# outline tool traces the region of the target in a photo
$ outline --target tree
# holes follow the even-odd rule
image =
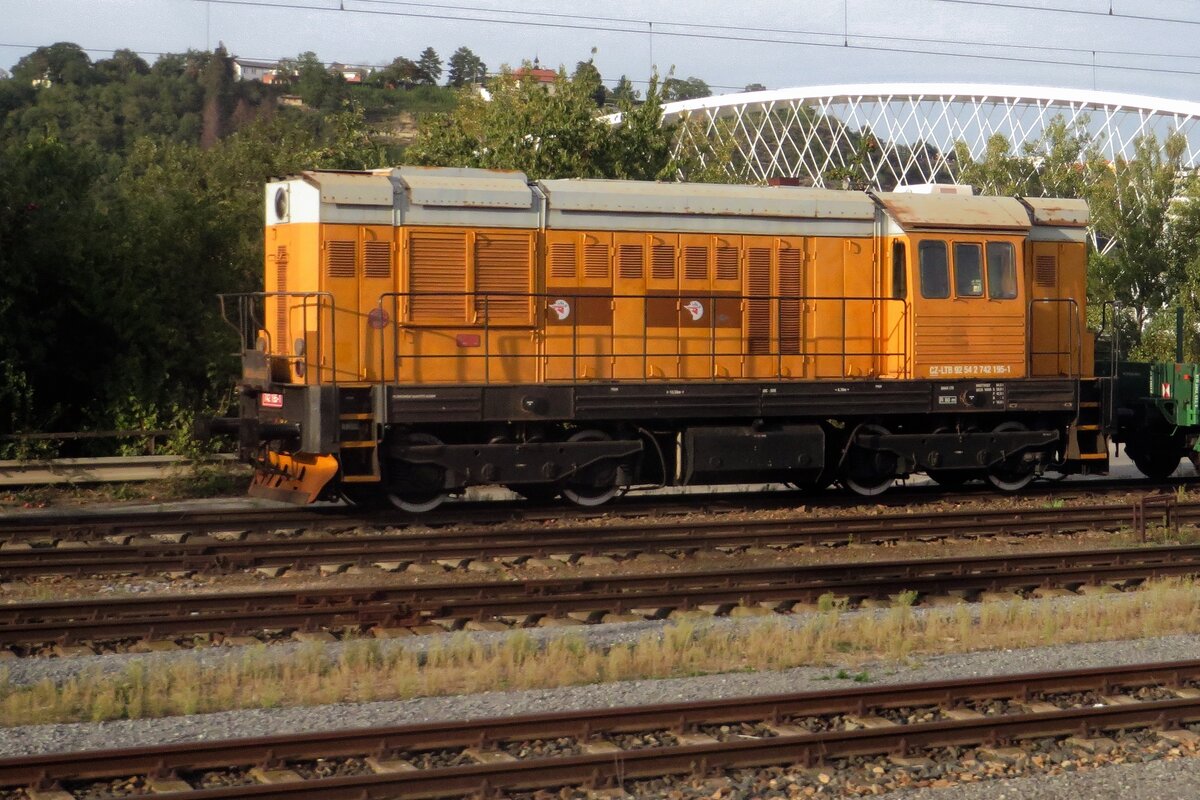
[[[467,47],[461,46],[453,53],[448,62],[448,78],[447,85],[457,88],[469,83],[480,83],[486,78],[487,68],[483,61]]]
[[[95,62],[94,68],[98,76],[106,82],[125,82],[137,76],[149,75],[150,71],[149,65],[134,51],[127,49],[115,50],[111,58]]]
[[[438,83],[442,74],[442,62],[436,51],[431,47],[426,47],[421,53],[417,62],[419,82],[426,85],[434,85]]]
[[[393,89],[399,87],[410,88],[421,81],[420,69],[417,63],[408,58],[402,56],[396,58],[386,67],[373,73],[372,80],[378,85]]]
[[[283,74],[292,74],[296,75],[295,90],[306,105],[321,110],[335,110],[341,107],[348,95],[345,81],[341,73],[331,72],[313,51],[306,51],[293,60],[280,61],[280,69]]]
[[[700,78],[690,77],[683,79],[669,77],[663,81],[662,90],[664,102],[670,102],[711,96],[712,92],[707,83]]]
[[[61,42],[48,46],[44,46],[21,58],[13,68],[13,79],[31,83],[42,80],[47,80],[52,84],[84,85],[92,81],[94,76],[90,59],[82,48],[75,44],[66,42]]]
[[[597,107],[604,107],[607,97],[607,90],[603,83],[601,74],[592,59],[578,62],[572,76],[572,80],[580,83],[586,87],[590,87],[591,94]]]
[[[626,75],[622,74],[610,95],[612,101],[616,103],[625,102],[632,103],[638,100],[640,96],[639,92],[633,88],[632,82],[628,79]]]
[[[530,78],[519,79],[507,68],[489,85],[491,101],[463,89],[454,112],[423,118],[416,141],[405,154],[409,163],[437,166],[466,166],[522,170],[532,179],[563,177],[601,177],[649,180],[674,175],[670,154],[672,127],[661,125],[661,105],[656,80],[652,82],[644,103],[636,107],[625,101],[619,107],[623,115],[622,124],[614,126],[599,117],[595,104],[593,82],[584,76],[569,78],[560,72],[552,93]]]
[[[200,144],[203,148],[211,147],[227,133],[227,122],[233,110],[233,76],[232,61],[221,45],[212,55],[202,77],[202,84],[204,89],[203,126]]]

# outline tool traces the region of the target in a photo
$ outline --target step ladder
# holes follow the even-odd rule
[[[1067,462],[1077,462],[1079,472],[1087,474],[1104,474],[1108,473],[1109,443],[1105,421],[1105,394],[1107,381],[1098,378],[1079,380],[1078,387],[1077,417],[1068,428],[1068,439],[1065,457]]]

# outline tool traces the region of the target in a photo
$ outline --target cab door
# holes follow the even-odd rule
[[[917,240],[916,289],[912,300],[914,361],[916,377],[949,378],[1003,378],[1024,377],[1026,370],[1026,313],[1017,268],[1021,254],[1021,237],[953,234],[923,237]]]

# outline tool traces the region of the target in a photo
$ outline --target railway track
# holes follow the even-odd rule
[[[998,761],[1021,757],[1014,745],[1032,742],[1085,753],[1118,744],[1105,734],[1121,737],[1144,731],[1169,743],[1196,742],[1195,723],[1200,720],[1200,660],[815,692],[376,728],[30,756],[0,760],[0,787],[45,792],[92,791],[113,780],[170,798],[284,797],[291,798],[444,798],[493,792],[574,787],[619,787],[638,779],[780,765],[822,769],[801,773],[812,786],[867,756],[900,769],[924,769],[936,759]]]
[[[784,567],[514,581],[431,583],[415,585],[217,593],[0,604],[0,645],[23,655],[41,653],[47,645],[70,646],[82,643],[168,640],[178,642],[194,636],[244,636],[258,632],[374,631],[379,635],[456,629],[471,625],[531,625],[561,619],[590,622],[661,618],[675,612],[733,613],[737,607],[786,611],[829,595],[852,602],[870,598],[888,599],[910,592],[915,597],[955,594],[965,597],[985,591],[1021,593],[1044,587],[1077,587],[1092,584],[1125,587],[1153,578],[1200,575],[1200,546],[1176,546]]]
[[[66,513],[22,513],[0,514],[0,544],[28,542],[95,540],[111,537],[163,534],[191,535],[225,530],[258,533],[300,528],[312,531],[355,527],[402,528],[416,525],[429,528],[521,522],[567,521],[620,517],[639,519],[684,515],[795,509],[797,505],[831,508],[864,506],[863,497],[834,491],[815,496],[786,491],[678,495],[633,494],[592,509],[555,504],[547,505],[516,501],[452,503],[419,517],[392,510],[374,511],[339,505],[263,508],[214,511],[209,509],[152,511],[132,510],[93,511]],[[1197,480],[1179,479],[1156,483],[1138,479],[1108,479],[1035,483],[1026,489],[1027,496],[1050,495],[1056,502],[1069,499],[1094,499],[1101,503],[1105,494],[1126,493],[1149,496],[1198,485]],[[932,484],[899,488],[869,504],[874,509],[908,508],[915,503],[943,501],[964,502],[995,497],[984,485],[949,490]]]
[[[248,539],[244,528],[233,541],[205,535],[167,535],[172,541],[125,535],[116,539],[124,543],[85,543],[72,539],[0,548],[0,579],[29,578],[48,575],[89,575],[144,573],[216,573],[263,569],[370,566],[399,570],[413,563],[459,563],[498,559],[515,560],[560,555],[573,559],[583,556],[692,552],[700,549],[789,547],[1014,534],[1132,529],[1139,523],[1164,521],[1168,508],[1151,503],[1148,511],[1129,505],[1104,505],[1081,508],[1040,508],[875,514],[835,517],[796,515],[782,518],[748,520],[715,518],[650,522],[645,520],[601,527],[535,525],[521,528],[380,535],[271,536]],[[1200,502],[1177,503],[1168,495],[1171,524],[1200,524]],[[191,526],[207,524],[206,517],[186,523]]]

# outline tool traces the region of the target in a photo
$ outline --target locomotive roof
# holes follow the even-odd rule
[[[1035,225],[1042,225],[1068,227],[1086,227],[1090,219],[1090,212],[1086,201],[1082,199],[1056,198],[1020,198],[1029,209]]]
[[[769,187],[690,183],[658,183],[639,181],[587,179],[539,180],[538,185],[547,196],[551,210],[566,212],[617,213],[681,215],[780,217],[839,220],[873,220],[876,207],[868,196],[860,192],[816,189],[797,187]]]
[[[996,229],[1019,231],[1028,231],[1032,226],[1030,215],[1021,201],[1011,197],[975,196],[897,193],[881,193],[876,196],[887,211],[903,229],[945,228]]]

